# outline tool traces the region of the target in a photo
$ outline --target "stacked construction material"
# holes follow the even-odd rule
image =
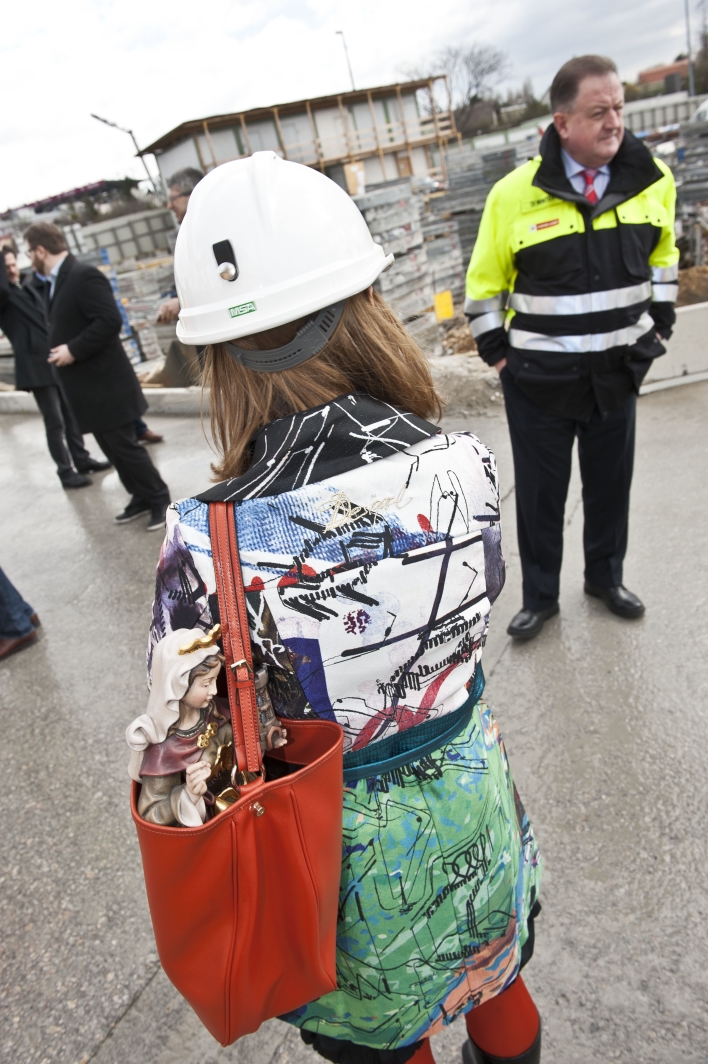
[[[428,203],[429,212],[436,221],[451,220],[457,223],[457,231],[463,264],[466,270],[475,243],[487,195],[494,184],[518,165],[537,152],[538,137],[520,145],[507,145],[495,151],[482,152],[468,145],[449,152],[447,157],[448,177],[448,191],[442,194],[430,196]]]
[[[673,171],[676,182],[679,206],[708,201],[708,122],[682,123],[674,157],[666,157]]]
[[[375,285],[401,320],[406,322],[430,310],[433,304],[433,293],[421,223],[421,198],[412,192],[410,181],[404,181],[368,193],[355,198],[375,242],[379,243],[387,254],[395,254],[394,264],[380,276]]]
[[[458,302],[464,295],[465,281],[465,271],[460,240],[458,221],[454,218],[440,220],[428,214],[423,217],[422,227],[428,261],[434,293],[450,290],[454,301]]]
[[[468,263],[476,240],[482,213],[489,191],[494,183],[516,166],[516,149],[512,145],[501,150],[484,154],[469,147],[450,154],[448,161],[448,192],[442,196],[431,198],[429,206],[432,214],[439,218],[453,218],[457,223],[463,263]]]
[[[156,315],[160,305],[170,294],[174,285],[172,258],[148,264],[142,268],[123,272],[116,272],[115,279],[117,297],[142,354],[142,360],[151,360],[161,357],[163,353],[154,324]]]

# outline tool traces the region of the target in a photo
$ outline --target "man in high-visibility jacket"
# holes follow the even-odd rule
[[[636,395],[652,359],[666,352],[661,340],[669,337],[675,318],[679,254],[674,243],[675,187],[671,172],[622,125],[623,90],[613,61],[599,56],[580,56],[563,65],[550,88],[554,122],[543,135],[540,154],[500,180],[489,193],[467,276],[466,310],[482,359],[499,371],[505,399],[515,467],[518,536],[523,578],[523,607],[507,629],[516,638],[533,638],[558,608],[564,510],[570,474],[573,442],[577,436],[584,506],[585,593],[598,597],[618,616],[636,619],[645,611],[641,600],[622,585],[622,567],[627,544],[629,495],[634,453]]]

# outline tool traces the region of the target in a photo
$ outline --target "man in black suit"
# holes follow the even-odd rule
[[[95,267],[80,262],[68,253],[66,241],[61,230],[50,223],[35,223],[24,234],[33,267],[47,279],[50,351],[49,362],[58,368],[62,383],[82,431],[92,432],[132,499],[116,520],[121,525],[144,515],[149,515],[148,531],[164,528],[169,491],[146,451],[136,440],[135,421],[148,408],[132,367],[120,341],[121,319],[108,279]]]
[[[43,417],[49,451],[56,464],[58,476],[65,490],[89,486],[92,482],[87,473],[109,469],[112,464],[95,460],[85,448],[79,426],[68,402],[56,369],[48,362],[49,350],[48,328],[43,297],[31,284],[22,284],[15,254],[12,248],[5,246],[0,254],[0,326],[12,345],[15,358],[15,389],[32,392]]]

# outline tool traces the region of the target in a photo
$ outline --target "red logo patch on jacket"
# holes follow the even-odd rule
[[[530,226],[530,231],[538,231],[546,229],[555,226],[559,224],[560,219],[556,218],[556,219],[546,221],[535,224]]]

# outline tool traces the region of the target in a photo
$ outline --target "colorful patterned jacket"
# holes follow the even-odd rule
[[[505,582],[499,523],[499,497],[494,456],[469,432],[443,434],[434,426],[365,395],[355,394],[269,425],[255,439],[248,473],[171,506],[159,564],[147,663],[154,645],[175,627],[210,627],[219,617],[209,533],[209,501],[234,501],[254,657],[268,666],[275,712],[282,717],[316,716],[337,721],[345,732],[345,751],[356,750],[461,707],[483,650],[491,606]]]

